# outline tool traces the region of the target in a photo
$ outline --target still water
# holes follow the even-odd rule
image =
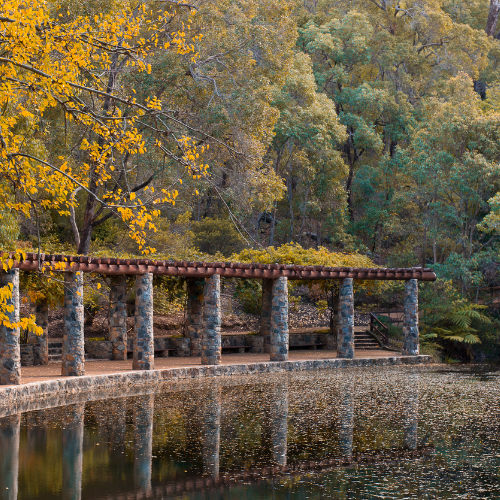
[[[200,381],[157,388],[154,393],[53,407],[0,418],[0,499],[135,499],[142,498],[183,500],[276,499],[500,499],[500,380],[496,371],[487,368],[391,367],[371,369],[352,369]]]

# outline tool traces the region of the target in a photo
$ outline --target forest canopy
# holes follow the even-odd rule
[[[484,287],[499,286],[500,154],[499,2],[495,0],[362,0],[211,0],[144,2],[117,1],[5,0],[0,9],[0,244],[4,249],[91,254],[160,255],[169,258],[220,252],[224,255],[291,244],[366,257],[379,266],[434,266],[440,277],[451,280],[462,296],[477,300]]]

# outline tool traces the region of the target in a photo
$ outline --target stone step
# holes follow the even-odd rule
[[[52,361],[61,361],[62,359],[62,354],[49,354],[49,362]]]
[[[380,347],[378,343],[376,342],[370,342],[366,341],[368,342],[355,342],[355,347],[369,346],[378,347],[376,348]]]

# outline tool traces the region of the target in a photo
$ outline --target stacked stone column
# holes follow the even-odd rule
[[[48,302],[46,299],[39,299],[34,305],[35,318],[37,326],[43,329],[43,333],[41,335],[37,335],[29,330],[27,342],[33,345],[34,362],[35,365],[47,365],[49,360],[48,329],[48,311],[49,313]]]
[[[353,278],[347,278],[339,281],[339,301],[337,327],[337,357],[350,359],[354,358],[354,307],[353,284]]]
[[[286,277],[281,277],[273,280],[272,293],[271,323],[270,342],[270,361],[288,361],[289,340],[288,317],[288,281]]]
[[[220,290],[220,275],[214,275],[205,280],[204,293],[203,326],[201,363],[205,365],[219,365],[221,361],[221,313]]]
[[[127,280],[126,275],[111,277],[111,284],[109,300],[110,300],[109,311],[109,339],[112,344],[112,360],[127,360],[127,310],[126,306]]]
[[[133,369],[140,370],[154,370],[154,348],[153,325],[153,273],[148,273],[136,277],[135,290],[136,295],[135,304],[135,322],[133,346]]]
[[[84,328],[83,284],[83,272],[76,272],[74,273],[66,273],[64,284],[64,327],[62,349],[62,375],[67,376],[81,376],[85,375]]]
[[[404,314],[403,333],[404,337],[402,355],[419,355],[419,339],[418,316],[418,280],[412,279],[405,282],[404,297]]]
[[[186,320],[187,336],[190,340],[190,346],[191,356],[200,356],[202,351],[203,314],[203,304],[205,279],[187,278],[187,305]]]
[[[18,328],[9,328],[2,323],[0,325],[0,385],[20,384],[21,378],[20,334]],[[6,300],[6,305],[12,307],[13,311],[6,311],[5,313],[9,322],[16,323],[19,321],[19,270],[15,269],[6,272],[0,272],[0,287],[10,286],[12,291],[11,298]]]

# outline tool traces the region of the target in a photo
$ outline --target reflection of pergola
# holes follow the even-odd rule
[[[202,364],[215,365],[220,363],[221,349],[221,331],[220,277],[255,279],[263,279],[262,296],[261,333],[264,338],[264,350],[270,353],[270,361],[285,361],[288,357],[288,295],[287,280],[339,280],[337,327],[337,357],[354,358],[354,313],[353,280],[402,280],[406,282],[405,291],[404,338],[403,355],[418,355],[418,280],[433,281],[436,277],[432,270],[420,268],[359,268],[223,262],[213,263],[82,257],[59,255],[40,255],[30,252],[22,262],[16,262],[12,271],[0,273],[0,285],[13,284],[12,298],[9,302],[13,310],[9,313],[10,321],[15,322],[19,319],[19,271],[35,272],[43,268],[64,273],[65,279],[63,356],[62,354],[62,375],[82,376],[85,372],[84,361],[83,271],[111,276],[109,327],[109,336],[113,346],[113,359],[127,359],[127,344],[126,277],[132,275],[136,276],[135,323],[133,343],[133,369],[154,370],[153,313],[153,275],[185,277],[187,281],[188,296],[187,309],[187,335],[190,340],[191,356],[201,355]],[[0,325],[0,384],[20,384],[20,356],[19,331]],[[37,324],[45,329],[41,337],[30,336],[29,342],[35,344],[35,356],[39,364],[48,363],[48,307],[46,302],[38,304],[36,310]]]
[[[303,442],[292,437],[294,432],[289,433],[300,421],[293,421],[298,413],[290,408],[290,389],[295,393],[296,399],[292,406],[296,408],[297,400],[303,401],[299,389],[285,377],[276,378],[265,385],[265,394],[259,404],[260,416],[247,444],[260,450],[258,456],[250,454],[235,460],[228,452],[227,443],[234,440],[234,423],[241,411],[247,412],[249,400],[236,382],[233,387],[240,396],[240,407],[235,409],[233,397],[225,398],[223,386],[217,378],[195,386],[199,392],[198,398],[190,394],[190,407],[178,403],[186,400],[165,396],[164,388],[158,391],[159,399],[153,393],[134,396],[133,403],[119,396],[111,406],[96,405],[101,416],[95,420],[98,426],[109,431],[100,435],[102,440],[110,445],[110,449],[120,449],[127,442],[133,446],[133,470],[128,485],[122,484],[122,493],[113,492],[114,499],[162,498],[234,484],[254,483],[274,477],[302,476],[311,472],[322,473],[353,465],[374,464],[420,458],[434,451],[432,446],[418,446],[419,388],[418,372],[408,374],[401,399],[398,425],[393,427],[393,448],[355,451],[364,441],[355,439],[356,380],[349,374],[332,384],[338,392],[336,398],[325,401],[331,410],[323,413],[324,419],[318,427],[314,423],[303,435],[317,427],[323,445],[315,451],[315,447],[307,446],[306,460],[300,449],[289,452],[289,442]],[[85,446],[84,437],[85,415],[89,416],[84,402],[64,406],[59,413],[62,424],[61,428],[62,492],[64,498],[82,498],[82,485],[89,497],[89,483],[83,480]],[[17,492],[18,463],[29,469],[28,461],[19,459],[21,427],[21,416],[18,409],[0,419],[0,442],[6,466],[0,484],[12,492]],[[179,470],[157,467],[153,460],[153,454],[158,455],[154,440],[159,437],[161,443],[165,435],[161,425],[154,430],[155,416],[167,405],[177,414],[181,407],[183,418],[177,419],[183,430],[175,432],[175,437],[184,436],[185,442],[174,452],[176,457],[183,457],[178,463]],[[49,412],[40,418],[50,428],[59,418]],[[182,463],[198,463],[195,469],[184,476]],[[132,437],[124,431],[130,416],[133,427]],[[35,404],[39,407],[53,408],[53,405],[39,399]],[[105,473],[100,479],[101,483],[93,487],[95,492],[110,477]],[[51,460],[59,459],[50,447],[47,451]],[[196,445],[193,458],[189,456],[199,439],[201,458]],[[252,383],[262,388],[262,378],[257,378]],[[301,422],[310,422],[312,414],[308,413]],[[321,433],[322,429],[336,430],[328,435]],[[100,497],[106,498],[106,492],[99,490]],[[225,463],[221,472],[221,454]],[[185,455],[176,455],[183,448]],[[120,466],[118,459],[113,467]],[[228,409],[236,413],[227,413]]]
[[[335,457],[316,461],[306,460],[284,467],[277,466],[246,470],[242,472],[223,474],[216,476],[211,476],[187,478],[173,482],[164,482],[160,485],[151,486],[151,498],[165,498],[164,495],[178,495],[189,492],[200,491],[232,485],[266,482],[271,478],[288,477],[298,477],[312,473],[324,473],[346,467],[350,467],[354,465],[375,465],[413,459],[417,460],[429,455],[435,451],[435,446],[423,446],[415,449],[392,449],[358,453],[350,457]],[[143,498],[144,492],[139,490],[131,494],[112,496],[116,500],[139,498]]]

